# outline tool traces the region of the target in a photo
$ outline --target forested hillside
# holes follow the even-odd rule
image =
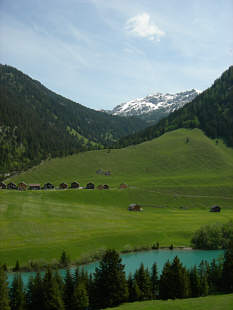
[[[0,65],[0,172],[4,173],[14,170],[20,170],[31,166],[38,163],[42,160],[49,157],[63,156],[77,152],[100,147],[100,145],[105,146],[121,137],[142,129],[146,127],[146,123],[136,118],[126,118],[110,115],[90,109],[56,94],[45,87],[39,82],[32,79],[26,75],[14,68],[6,65]]]
[[[180,128],[201,128],[207,136],[216,139],[221,138],[229,146],[233,147],[233,65],[228,70],[224,72],[220,78],[216,80],[211,87],[196,97],[192,102],[187,104],[182,108],[172,113],[167,117],[163,119],[157,124],[135,134],[121,138],[119,142],[114,145],[117,147],[123,147],[128,145],[141,143],[141,142],[152,139],[159,136],[168,131],[171,131]]]

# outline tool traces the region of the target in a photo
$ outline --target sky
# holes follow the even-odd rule
[[[110,109],[123,102],[158,92],[165,93],[174,93],[194,88],[200,90],[208,88],[233,62],[233,0],[17,0],[0,0],[0,63],[13,66],[30,76],[57,93],[93,109]]]

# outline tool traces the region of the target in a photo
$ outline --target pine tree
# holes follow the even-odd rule
[[[152,285],[149,272],[148,269],[145,269],[143,264],[142,263],[140,267],[137,272],[136,270],[135,277],[135,279],[141,292],[141,296],[140,300],[146,300],[151,299],[152,291]]]
[[[88,309],[89,303],[89,299],[86,288],[84,283],[80,283],[81,284],[77,284],[79,285],[75,287],[73,297],[73,309],[78,310],[84,310]]]
[[[92,295],[95,305],[94,305],[97,309],[100,308],[111,307],[116,306],[125,301],[127,301],[128,297],[128,290],[127,283],[124,270],[124,265],[121,264],[121,259],[118,253],[114,250],[107,250],[103,256],[102,260],[100,261],[100,265],[96,269],[94,274],[95,296]]]
[[[5,271],[3,267],[0,267],[0,309],[3,310],[10,310],[9,299],[8,291],[8,287],[7,276]]]
[[[140,288],[139,288],[136,280],[132,278],[132,277],[131,273],[128,278],[128,290],[129,294],[128,301],[131,302],[137,301],[141,299],[141,293]]]
[[[159,298],[165,300],[171,298],[172,298],[170,292],[170,287],[173,285],[173,281],[170,276],[171,270],[171,265],[169,261],[167,261],[164,266],[162,272],[161,277],[160,275],[159,286]]]
[[[233,292],[233,239],[231,242],[230,240],[227,250],[225,251],[224,258],[223,268],[222,275],[222,279],[223,287],[226,292]]]
[[[201,286],[199,274],[198,274],[196,266],[194,266],[191,270],[189,274],[190,280],[190,293],[191,297],[199,297],[201,294]]]
[[[26,303],[26,299],[24,291],[22,279],[20,273],[17,273],[14,277],[10,291],[10,302],[11,310],[24,310],[25,308]]]
[[[59,287],[57,282],[52,273],[50,269],[48,269],[44,277],[43,282],[43,297],[42,304],[41,308],[44,310],[64,310],[64,305]]]
[[[63,297],[65,308],[67,310],[72,310],[74,307],[74,281],[72,277],[69,269],[67,269],[64,281],[64,292]]]
[[[159,291],[159,281],[157,268],[157,264],[155,262],[152,267],[151,281],[152,287],[152,299],[156,299],[158,297]]]
[[[67,267],[69,265],[70,261],[70,260],[65,251],[63,251],[60,258],[59,262],[62,267]]]

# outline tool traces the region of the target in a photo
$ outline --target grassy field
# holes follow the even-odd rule
[[[130,303],[124,304],[118,307],[114,308],[108,308],[114,310],[171,310],[211,310],[232,310],[233,306],[233,294],[229,294],[227,295],[221,295],[196,298],[176,300],[160,301],[161,300],[155,301],[140,302]]]
[[[83,153],[65,158],[50,160],[10,180],[17,182],[36,183],[53,182],[56,186],[62,181],[69,183],[77,179],[83,187],[90,181],[96,184],[110,184],[110,190],[78,190],[28,191],[24,192],[0,190],[0,261],[13,265],[17,259],[24,264],[30,259],[51,261],[59,257],[63,249],[70,253],[72,261],[83,260],[100,250],[113,247],[121,251],[150,246],[158,241],[161,246],[189,246],[192,233],[201,226],[208,223],[225,222],[229,219],[233,219],[233,150],[226,147],[220,141],[217,146],[215,141],[208,139],[200,130],[179,130],[167,134],[157,139],[138,145],[119,150],[105,150]],[[141,204],[144,209],[141,213],[128,212],[127,208],[129,204],[135,202]],[[209,207],[216,204],[223,206],[222,212],[218,214],[208,212]],[[96,170],[101,169],[111,171],[111,176],[96,175]],[[119,184],[125,182],[130,186],[126,189],[119,189]],[[187,135],[191,143],[185,143]]]

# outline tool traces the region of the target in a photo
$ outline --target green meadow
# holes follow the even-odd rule
[[[233,302],[233,294],[229,294],[227,295],[223,295],[211,296],[196,298],[171,300],[163,301],[159,300],[142,302],[127,303],[115,308],[108,308],[114,310],[168,310],[166,309],[173,310],[191,310],[189,309],[196,310],[232,310]]]
[[[116,150],[106,150],[93,151],[47,161],[36,167],[12,178],[13,182],[40,183],[50,182],[57,186],[62,182],[70,183],[74,181],[79,181],[81,186],[85,186],[88,182],[92,182],[96,185],[106,184],[110,186],[110,190],[87,190],[81,189],[75,190],[28,191],[24,192],[0,190],[0,261],[13,265],[18,258],[21,264],[25,264],[30,260],[53,261],[59,257],[63,249],[71,256],[72,261],[85,261],[91,256],[109,247],[122,251],[134,250],[144,247],[151,247],[154,243],[159,242],[161,246],[189,246],[192,235],[201,225],[218,222],[223,223],[233,218],[233,149],[227,148],[220,140],[218,144],[213,140],[209,139],[199,130],[190,130],[181,129],[166,134],[156,139],[138,145]],[[130,212],[126,209],[130,203],[139,203],[144,208],[143,212]],[[222,207],[221,213],[210,213],[209,208],[216,203]],[[111,171],[111,176],[99,175],[95,172],[99,169]],[[119,189],[120,183],[128,183],[128,189]],[[186,143],[187,136],[190,142]]]

